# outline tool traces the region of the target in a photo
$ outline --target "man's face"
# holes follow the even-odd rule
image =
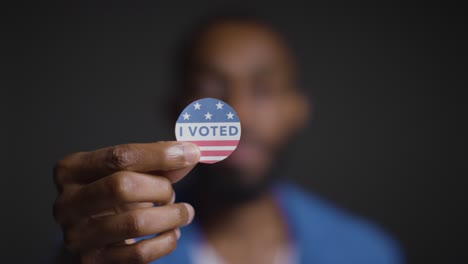
[[[236,180],[243,185],[254,185],[265,180],[266,175],[273,163],[278,152],[288,139],[291,133],[299,127],[304,120],[307,109],[306,102],[295,87],[294,80],[294,67],[289,53],[285,46],[276,34],[261,26],[250,23],[224,23],[213,26],[203,35],[195,48],[195,65],[190,79],[194,94],[192,99],[207,97],[217,98],[225,101],[235,109],[241,122],[242,134],[239,145],[230,157],[218,164],[209,166],[218,166],[225,171],[230,168],[236,171]]]

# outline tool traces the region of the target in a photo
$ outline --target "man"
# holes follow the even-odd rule
[[[162,142],[143,144],[126,144],[88,152],[75,153],[58,162],[54,174],[54,179],[60,193],[54,207],[54,214],[63,229],[65,244],[82,263],[217,263],[402,263],[401,256],[394,242],[366,222],[348,215],[291,185],[277,181],[275,176],[280,172],[280,156],[292,135],[304,126],[311,106],[297,86],[294,59],[284,40],[270,27],[252,18],[225,17],[215,19],[204,24],[190,40],[180,72],[183,88],[179,108],[199,98],[212,97],[226,101],[236,110],[242,125],[242,135],[239,146],[229,158],[216,164],[195,166],[200,156],[198,148],[190,143]],[[181,182],[184,192],[178,194],[178,200],[192,203],[174,203],[175,195],[171,184],[181,179],[193,169],[193,174]]]

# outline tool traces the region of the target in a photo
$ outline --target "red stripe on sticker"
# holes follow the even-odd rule
[[[209,141],[211,140],[207,140],[205,141],[183,141],[186,142],[190,142],[195,144],[199,146],[237,146],[239,141],[240,140],[223,140],[217,141],[219,140],[215,140]]]

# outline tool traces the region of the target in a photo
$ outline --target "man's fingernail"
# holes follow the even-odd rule
[[[180,229],[178,228],[176,229],[175,230],[175,234],[176,232],[177,239],[179,239],[181,235]]]
[[[184,205],[187,209],[188,213],[188,220],[185,225],[186,225],[190,224],[193,220],[195,214],[194,209],[190,204],[184,203]]]
[[[183,150],[185,159],[188,164],[194,164],[198,162],[200,157],[200,152],[199,148],[195,144],[189,143],[183,143]]]

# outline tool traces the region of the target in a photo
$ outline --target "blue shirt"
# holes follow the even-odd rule
[[[274,186],[274,191],[277,202],[283,213],[297,251],[300,263],[309,264],[342,264],[346,263],[369,264],[399,264],[404,262],[403,258],[397,243],[373,225],[363,220],[347,214],[319,198],[305,192],[290,184],[281,183]],[[168,264],[177,263],[186,264],[190,263],[191,250],[202,241],[202,233],[195,222],[181,230],[182,235],[178,242],[177,247],[171,254],[151,263],[154,264]]]

